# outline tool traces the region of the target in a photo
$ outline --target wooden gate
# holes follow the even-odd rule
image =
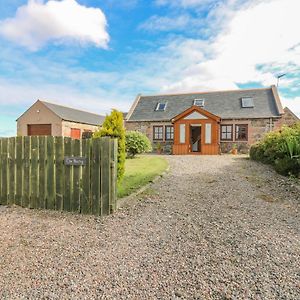
[[[0,138],[0,205],[18,205],[22,207],[71,211],[86,214],[107,215],[115,210],[116,206],[117,150],[117,139],[104,138],[76,140],[69,138],[45,136],[31,136],[27,137]]]

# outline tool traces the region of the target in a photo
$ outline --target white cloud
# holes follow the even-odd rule
[[[117,92],[109,92],[104,89],[98,88],[94,88],[90,91],[83,91],[75,86],[57,83],[53,84],[48,84],[44,83],[36,84],[33,89],[34,83],[22,83],[17,81],[2,79],[0,77],[0,107],[4,108],[8,106],[18,106],[18,110],[22,109],[23,111],[35,101],[38,99],[48,100],[57,103],[101,114],[109,113],[113,106],[123,111],[128,110],[129,104],[126,100],[127,100],[126,96],[122,96]],[[19,112],[17,111],[13,118],[17,118]]]
[[[232,13],[232,18],[223,25],[223,29],[213,41],[199,43],[198,52],[203,52],[203,58],[199,60],[199,55],[191,61],[195,48],[190,46],[192,40],[185,40],[173,41],[170,45],[171,51],[183,53],[172,64],[182,66],[184,61],[190,61],[184,67],[175,71],[177,80],[165,85],[163,89],[169,91],[198,90],[203,87],[214,89],[237,87],[238,84],[257,82],[267,85],[275,83],[275,72],[285,71],[285,68],[293,68],[300,71],[300,37],[295,29],[300,27],[300,19],[297,14],[300,9],[300,1],[294,0],[274,0],[263,3],[260,1]],[[196,45],[200,40],[194,40]]]
[[[106,18],[102,11],[98,8],[90,8],[79,4],[74,0],[64,0],[60,1],[52,0],[46,2],[35,0],[30,0],[27,4],[18,8],[15,17],[0,21],[0,35],[22,46],[34,51],[39,49],[51,40],[57,43],[70,42],[76,42],[80,44],[85,44],[89,43],[102,48],[107,48],[109,40],[109,35],[106,30],[107,24]]]
[[[282,97],[281,99],[284,107],[288,107],[290,110],[300,118],[300,97],[297,97],[293,99],[287,98]]]

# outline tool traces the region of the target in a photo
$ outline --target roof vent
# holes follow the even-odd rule
[[[253,108],[254,106],[254,102],[252,97],[244,97],[241,99],[242,107],[243,108]]]
[[[155,110],[158,111],[165,111],[167,104],[168,103],[158,103]]]
[[[193,105],[201,107],[205,106],[204,105],[205,99],[195,99]]]

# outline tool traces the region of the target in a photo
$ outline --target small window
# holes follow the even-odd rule
[[[185,143],[185,124],[180,124],[179,128],[180,130],[180,143],[183,144]]]
[[[205,100],[203,99],[196,99],[195,98],[194,103],[193,105],[201,107],[205,106],[204,105]]]
[[[165,139],[168,140],[173,140],[174,138],[174,127],[172,126],[166,126],[165,129]]]
[[[245,108],[250,108],[254,107],[254,102],[252,97],[246,97],[241,99],[242,101],[242,107]]]
[[[232,141],[233,137],[233,125],[221,125],[221,140],[226,141],[226,140],[228,141]]]
[[[205,125],[205,143],[207,144],[211,144],[212,134],[212,124],[208,123],[206,124]]]
[[[158,103],[156,107],[156,111],[165,111],[167,104],[168,103]]]
[[[235,140],[238,141],[247,141],[248,139],[248,125],[236,125],[235,128]]]
[[[93,134],[94,133],[90,130],[84,130],[82,133],[82,139],[88,139],[92,138]]]
[[[153,126],[153,139],[156,140],[163,140],[163,126]]]

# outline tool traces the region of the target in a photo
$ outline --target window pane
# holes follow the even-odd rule
[[[174,136],[174,130],[173,126],[167,126],[165,127],[166,133],[166,140],[173,140]]]
[[[180,143],[185,143],[185,124],[180,124]]]
[[[206,144],[210,144],[211,142],[211,128],[212,128],[210,123],[206,124],[205,125],[205,142]]]
[[[153,138],[156,140],[162,140],[163,138],[163,128],[159,126],[158,128],[158,126],[154,126],[153,129]]]
[[[236,125],[236,140],[247,140],[248,130],[248,126],[246,125]]]

